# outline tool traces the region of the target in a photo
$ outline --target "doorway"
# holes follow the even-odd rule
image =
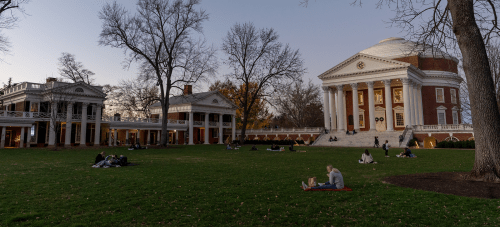
[[[375,118],[376,126],[376,130],[380,132],[386,131],[386,123],[385,110],[378,110],[376,111],[375,112]]]

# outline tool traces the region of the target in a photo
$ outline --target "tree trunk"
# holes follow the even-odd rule
[[[464,178],[472,180],[500,183],[500,115],[495,97],[495,92],[487,54],[483,38],[477,25],[475,20],[473,0],[449,0],[448,4],[451,14],[453,22],[453,31],[456,36],[458,44],[462,54],[464,70],[468,86],[474,132],[475,144],[475,162],[472,171]]]
[[[167,89],[166,93],[163,93],[162,91],[163,102],[161,102],[162,106],[162,116],[163,114],[162,120],[161,133],[161,137],[160,146],[165,147],[167,147],[169,133],[167,128],[168,126],[168,120],[169,100],[170,88],[171,87],[167,85]]]
[[[243,117],[241,133],[240,138],[240,143],[241,145],[244,144],[246,135],[246,127],[248,122],[247,121],[250,109],[246,109],[248,110],[244,110]]]

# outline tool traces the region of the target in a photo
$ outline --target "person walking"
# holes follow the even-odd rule
[[[388,140],[386,140],[384,144],[383,143],[382,147],[385,151],[385,157],[389,157],[388,155],[389,147],[391,147],[391,146],[388,142]]]
[[[378,136],[375,136],[374,147],[380,148],[379,147],[379,143]]]

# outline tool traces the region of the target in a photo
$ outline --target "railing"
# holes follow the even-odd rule
[[[193,125],[202,125],[205,123],[202,121],[195,121],[194,120]]]
[[[229,122],[223,122],[223,126],[231,126],[231,123]]]
[[[24,83],[17,85],[10,87],[12,88],[5,89],[5,91],[4,95],[24,90],[40,90],[44,89],[44,84],[38,84],[34,83],[24,82]]]
[[[417,132],[429,132],[448,131],[473,131],[473,125],[471,124],[454,124],[450,125],[426,125],[414,126],[414,131]]]
[[[218,122],[209,122],[209,126],[218,126]]]
[[[323,127],[306,127],[302,128],[280,128],[276,129],[272,128],[268,129],[264,128],[265,129],[248,129],[246,130],[246,134],[266,134],[287,133],[291,134],[304,133],[320,133],[325,130],[324,129]],[[241,134],[241,130],[238,130],[238,132],[236,132]]]
[[[407,133],[410,128],[408,125],[407,125],[404,130],[403,132],[399,137],[399,145],[400,147],[405,138]]]
[[[146,123],[161,124],[163,119],[159,118],[143,118],[123,117],[117,117],[111,116],[109,117],[103,117],[103,122],[121,122],[140,123]],[[189,121],[184,120],[180,120],[168,119],[168,124],[174,124],[187,125]]]
[[[72,114],[72,119],[75,120],[81,120],[82,119],[82,115],[80,114]]]
[[[96,120],[96,116],[94,115],[87,115],[87,120]]]

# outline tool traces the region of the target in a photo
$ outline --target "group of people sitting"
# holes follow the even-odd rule
[[[96,168],[103,168],[116,167],[125,166],[128,164],[126,156],[120,155],[120,157],[117,157],[117,155],[110,155],[106,156],[106,153],[103,151],[97,155],[95,159],[95,164],[91,167]]]
[[[303,182],[305,181],[302,181],[302,186],[305,191],[307,191],[313,189],[342,189],[344,188],[344,184],[343,177],[340,171],[332,166],[333,165],[328,165],[326,168],[328,173],[325,175],[327,175],[329,179],[330,180],[324,183],[319,183],[319,186],[314,186],[310,187]]]
[[[338,141],[337,137],[335,135],[333,139],[332,136],[330,136],[329,141],[330,142]]]
[[[351,135],[350,131],[348,130],[346,130],[346,135]],[[352,132],[352,135],[358,134],[357,133],[354,129]]]
[[[240,146],[239,145],[238,143],[234,144],[232,144],[228,143],[226,147],[227,150],[238,150]]]
[[[147,147],[141,147],[140,143],[135,143],[137,144],[132,144],[129,148],[129,150],[134,150],[147,149]]]
[[[405,158],[403,157],[413,158],[418,157],[414,155],[408,147],[405,147],[403,152],[402,152],[398,155],[395,156],[397,157],[401,157]]]

